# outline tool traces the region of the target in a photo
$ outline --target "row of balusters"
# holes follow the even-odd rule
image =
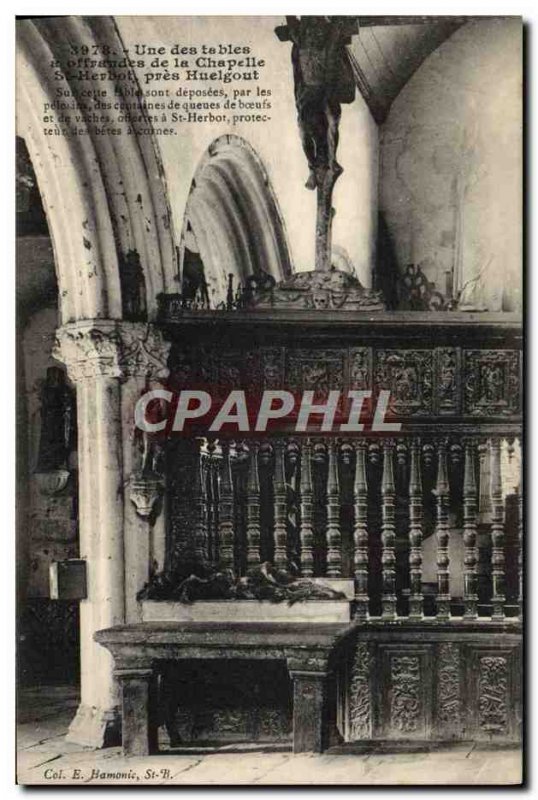
[[[480,442],[471,438],[454,442],[447,438],[421,442],[418,438],[403,440],[291,440],[277,437],[271,440],[235,442],[201,440],[194,484],[195,516],[193,543],[196,558],[229,569],[237,568],[238,550],[242,548],[247,571],[257,567],[263,559],[261,506],[271,501],[271,561],[278,570],[290,569],[289,512],[291,474],[295,475],[298,546],[294,556],[294,569],[306,578],[319,573],[319,537],[315,537],[314,518],[316,487],[312,466],[325,461],[323,496],[325,511],[322,574],[330,578],[342,577],[342,535],[340,523],[341,504],[339,466],[346,464],[353,472],[353,540],[352,571],[355,583],[355,614],[358,619],[370,616],[369,573],[371,558],[368,518],[369,494],[376,491],[380,506],[381,585],[381,617],[388,620],[397,617],[396,574],[396,495],[395,468],[405,467],[408,510],[407,538],[409,587],[407,616],[412,620],[424,618],[423,565],[424,514],[426,501],[433,505],[436,542],[437,587],[435,605],[437,619],[445,620],[451,617],[449,541],[451,533],[449,463],[464,473],[461,488],[463,547],[463,616],[468,619],[478,618],[477,580],[479,506],[488,505],[491,570],[491,617],[497,621],[505,617],[505,496],[512,492],[518,499],[518,605],[521,614],[522,596],[522,552],[523,518],[521,482],[521,452],[519,439],[495,437]],[[367,463],[379,465],[380,485],[372,488],[368,475]],[[422,482],[425,470],[430,476],[430,489],[426,493]],[[238,528],[244,527],[246,542],[238,543]],[[487,473],[478,466],[488,459]]]

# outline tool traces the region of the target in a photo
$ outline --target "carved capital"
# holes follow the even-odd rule
[[[148,518],[152,513],[156,503],[163,493],[164,489],[163,479],[156,477],[132,476],[129,485],[129,496],[135,507],[138,515],[143,518]]]
[[[123,379],[129,377],[140,377],[156,380],[166,378],[168,374],[167,361],[170,344],[164,340],[161,331],[151,324],[126,322],[110,320],[89,320],[68,324],[57,330],[53,356],[66,365],[70,379],[75,382],[88,378],[111,377]]]

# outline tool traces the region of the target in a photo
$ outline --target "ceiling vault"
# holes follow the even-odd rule
[[[377,123],[381,125],[386,120],[392,104],[403,87],[427,57],[464,24],[476,18],[468,17],[381,16],[377,17],[361,17],[359,19],[359,34],[353,37],[347,50],[357,86]]]

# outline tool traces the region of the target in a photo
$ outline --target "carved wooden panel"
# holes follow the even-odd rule
[[[351,348],[349,352],[349,388],[353,390],[367,390],[372,388],[372,348],[362,347]]]
[[[481,656],[479,663],[478,690],[478,707],[479,725],[481,729],[493,735],[502,734],[506,732],[509,722],[508,706],[509,702],[508,683],[509,679],[507,658],[499,655]]]
[[[193,478],[198,456],[198,449],[196,443],[191,440],[175,440],[169,445],[167,453],[167,493],[169,512],[169,525],[167,551],[167,565],[173,569],[187,559],[192,559],[194,555],[194,532],[196,524],[195,489]]]
[[[378,652],[381,668],[379,672],[377,689],[380,702],[380,735],[384,738],[428,739],[431,731],[432,691],[432,648],[403,645],[379,645]]]
[[[391,407],[395,413],[402,416],[429,415],[433,413],[433,350],[407,350],[379,349],[375,355],[375,364],[374,379],[376,391],[383,389],[391,391]]]
[[[372,657],[370,643],[358,641],[351,662],[349,693],[349,737],[351,741],[372,738],[372,710],[371,679]]]
[[[198,374],[199,368],[198,353],[193,349],[186,349],[174,344],[170,352],[169,361],[169,367],[175,383],[180,388],[187,387],[200,378]]]
[[[469,645],[466,661],[467,717],[467,729],[473,738],[484,739],[517,739],[520,719],[520,695],[519,688],[521,680],[520,670],[521,666],[516,648],[502,649]]]
[[[207,740],[229,741],[246,740],[286,741],[289,737],[292,729],[292,689],[285,664],[281,662],[267,661],[257,663],[227,659],[213,662],[198,662],[187,660],[166,664],[163,668],[160,686],[160,716],[165,724],[169,739],[176,740],[178,736],[183,742]]]
[[[244,385],[244,365],[245,367],[244,357],[245,353],[240,350],[223,350],[218,354],[212,351],[212,359],[214,366],[214,378],[217,386],[220,386],[234,389]]]
[[[461,353],[460,348],[450,347],[444,347],[435,349],[435,412],[441,415],[459,414],[461,410]]]
[[[295,390],[312,390],[321,397],[327,395],[330,390],[344,389],[345,362],[345,350],[333,348],[317,349],[304,349],[298,348],[286,350],[286,389]]]
[[[286,388],[284,384],[284,349],[280,347],[265,347],[260,349],[261,371],[261,379],[260,384],[267,389],[281,389]]]
[[[461,660],[460,647],[458,643],[450,642],[446,643],[440,643],[437,647],[436,659],[437,663],[436,688],[436,726],[438,738],[455,738],[459,735],[461,728]]]
[[[506,416],[516,414],[521,411],[521,390],[520,357],[519,352],[512,350],[465,350],[464,355],[464,413],[479,416]]]
[[[521,413],[521,361],[519,351],[504,349],[462,349],[456,346],[445,346],[428,348],[334,347],[315,342],[309,347],[274,345],[256,348],[249,342],[246,347],[241,344],[212,344],[208,346],[173,344],[169,360],[171,373],[176,387],[207,383],[249,389],[277,388],[301,391],[310,389],[323,396],[330,390],[365,389],[390,390],[392,410],[401,417],[440,416],[509,417]]]

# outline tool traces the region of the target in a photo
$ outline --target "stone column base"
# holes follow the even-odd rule
[[[106,709],[80,704],[76,714],[70,725],[66,737],[66,741],[80,745],[97,749],[121,744],[121,717],[117,707]]]

